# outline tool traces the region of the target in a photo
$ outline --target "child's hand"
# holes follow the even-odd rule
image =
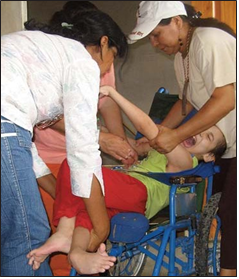
[[[142,144],[149,143],[149,140],[145,137],[143,137],[137,140],[136,141],[136,147],[141,145]]]

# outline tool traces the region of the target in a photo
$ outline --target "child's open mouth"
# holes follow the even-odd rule
[[[184,147],[189,148],[195,145],[196,143],[196,138],[195,137],[191,137],[189,138],[184,141],[183,142]]]

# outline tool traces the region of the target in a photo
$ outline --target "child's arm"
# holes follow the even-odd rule
[[[158,125],[158,126],[152,121],[150,117],[137,107],[131,103],[121,95],[113,88],[109,86],[104,86],[99,89],[101,94],[109,96],[115,100],[131,121],[134,125],[137,130],[145,136],[149,140],[154,138],[157,136],[160,129],[166,129],[168,128]],[[193,161],[190,153],[182,146],[178,145],[175,149],[164,155],[168,158],[167,171],[170,172],[176,172],[185,170],[193,167]]]
[[[113,87],[107,86],[103,86],[100,88],[100,92],[104,95],[109,96],[117,103],[127,116],[133,124],[138,131],[143,134],[150,140],[154,138],[158,135],[158,128],[148,115],[126,99],[116,91]]]
[[[54,199],[55,199],[56,182],[56,178],[51,174],[50,174],[37,178],[38,185],[44,190]]]

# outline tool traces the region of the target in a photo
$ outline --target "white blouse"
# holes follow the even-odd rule
[[[100,79],[100,71],[98,66],[82,44],[74,40],[55,35],[49,35],[39,31],[23,31],[10,34],[1,37],[1,56],[2,82],[1,86],[2,94],[2,115],[16,124],[33,133],[33,128],[38,122],[48,119],[52,119],[59,114],[64,114],[66,134],[67,158],[71,173],[72,194],[87,198],[90,196],[92,179],[94,173],[100,183],[104,194],[104,190],[101,169],[101,160],[98,142],[99,133],[97,129],[97,109]],[[34,169],[37,178],[49,173],[48,169],[38,155],[33,144]]]

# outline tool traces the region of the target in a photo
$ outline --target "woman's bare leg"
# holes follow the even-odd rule
[[[36,249],[35,249],[28,253],[27,257],[29,260],[29,265],[32,265],[34,270],[37,270],[40,266],[40,265],[51,253],[55,252],[59,252],[68,253],[70,250],[75,223],[75,217],[70,218],[64,217],[63,216],[60,220],[55,233],[40,247]]]
[[[102,243],[107,239],[110,229],[110,224],[109,219],[106,208],[103,194],[102,193],[100,185],[96,177],[94,175],[93,178],[90,198],[83,198],[85,205],[93,226],[93,229],[91,233],[91,239],[88,247],[88,251],[94,252],[99,247],[100,243]]]
[[[105,244],[101,243],[96,253],[92,253],[86,252],[90,241],[90,234],[88,229],[81,227],[77,227],[74,231],[71,248],[68,257],[70,263],[76,270],[80,274],[90,274],[103,273],[115,264],[116,258],[108,255],[105,249]]]

